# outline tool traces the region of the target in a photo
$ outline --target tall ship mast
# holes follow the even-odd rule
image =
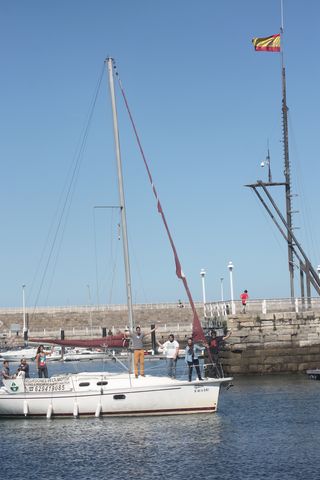
[[[302,304],[307,300],[307,306],[311,307],[311,285],[320,296],[320,280],[316,271],[312,266],[310,261],[294,233],[292,217],[293,212],[292,205],[291,178],[291,169],[289,151],[288,112],[286,93],[286,72],[284,60],[283,38],[284,34],[283,21],[283,1],[281,0],[281,21],[280,34],[276,34],[269,37],[255,38],[252,40],[255,51],[278,52],[281,54],[282,108],[282,122],[284,154],[284,182],[273,182],[271,175],[269,149],[267,160],[269,170],[268,183],[258,179],[255,184],[250,184],[245,186],[252,188],[265,208],[285,240],[287,245],[288,253],[288,264],[290,284],[290,296],[293,304],[295,297],[295,268],[299,268],[300,280],[300,289]],[[270,187],[275,187],[277,186],[283,186],[285,191],[285,215],[282,214],[270,192]]]

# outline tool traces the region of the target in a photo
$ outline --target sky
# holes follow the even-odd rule
[[[233,278],[235,299],[246,288],[253,299],[290,297],[287,249],[283,239],[252,191],[244,185],[267,179],[267,168],[260,168],[269,144],[273,181],[284,181],[281,111],[281,55],[273,53],[254,52],[250,39],[280,33],[280,0],[270,0],[266,3],[252,0],[58,0],[54,2],[33,0],[0,1],[1,74],[0,79],[0,150],[2,187],[0,191],[1,236],[0,261],[0,307],[20,307],[24,290],[27,306],[105,304],[125,303],[122,249],[118,236],[119,209],[111,110],[104,60],[111,55],[114,59],[182,265],[195,301],[201,301],[203,294],[200,270],[204,268],[206,301],[220,301],[222,283],[225,299],[230,298],[229,260],[234,263]],[[289,109],[289,143],[291,167],[295,232],[315,267],[320,263],[318,208],[319,142],[320,67],[317,52],[320,5],[319,0],[284,0],[284,55],[287,79],[287,102]],[[133,299],[134,303],[174,302],[187,299],[181,283],[176,277],[173,257],[118,88],[117,100],[128,226]],[[272,191],[280,206],[284,209],[284,192],[280,187]]]

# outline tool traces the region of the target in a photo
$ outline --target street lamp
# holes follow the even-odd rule
[[[202,290],[203,300],[203,304],[205,307],[206,299],[205,282],[205,278],[206,272],[204,269],[201,269],[200,274],[202,281]]]
[[[265,160],[261,162],[260,166],[263,167],[268,166],[268,182],[270,183],[272,182],[271,167],[271,161],[270,156],[269,149],[268,147],[268,152],[267,156]]]
[[[231,304],[232,313],[234,316],[235,312],[234,296],[233,287],[233,270],[234,266],[231,260],[230,262],[229,260],[228,267],[230,275],[230,286]]]
[[[222,277],[220,277],[220,282],[221,298],[221,302],[225,301],[224,300],[224,295],[223,286],[223,282],[224,278]]]
[[[23,314],[23,337],[25,342],[27,340],[26,335],[27,330],[26,325],[26,314],[25,297],[25,289],[26,285],[24,283],[22,286],[22,296]]]
[[[92,317],[92,304],[91,297],[90,286],[91,285],[87,284],[88,294],[90,308],[89,313],[90,322],[91,330],[91,337],[93,336],[93,332]]]

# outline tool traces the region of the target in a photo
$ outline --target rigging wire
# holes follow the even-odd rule
[[[312,220],[312,210],[309,203],[307,192],[304,186],[303,175],[303,170],[301,166],[300,156],[298,151],[294,128],[293,127],[293,122],[291,117],[289,114],[289,119],[292,142],[294,147],[295,155],[293,156],[294,160],[294,164],[296,168],[297,173],[296,177],[297,187],[299,197],[301,205],[302,215],[301,215],[308,248],[314,258],[320,259],[320,251],[314,233],[314,229],[311,225],[315,223]]]
[[[281,251],[285,254],[286,250],[283,245],[283,242],[280,242],[279,236],[276,233],[273,222],[269,215],[266,211],[262,204],[255,193],[254,193],[253,189],[250,189],[254,198],[255,201],[259,207],[260,210],[262,211],[263,215],[267,221],[270,231],[278,246]]]
[[[93,225],[94,245],[94,254],[95,262],[96,290],[96,294],[97,304],[100,305],[100,295],[99,288],[98,273],[98,269],[97,250],[97,241],[96,228],[95,209],[93,209]]]
[[[47,260],[44,267],[33,310],[32,315],[34,315],[44,284],[48,274],[49,266],[53,257],[55,248],[58,241],[59,234],[61,235],[60,246],[61,246],[63,235],[70,210],[75,189],[76,184],[78,177],[85,150],[90,127],[92,122],[93,115],[100,90],[105,67],[103,66],[97,83],[91,103],[82,135],[80,137],[72,163],[63,189],[60,198],[56,212],[55,217],[57,217],[57,223],[49,251]],[[47,238],[47,242],[50,237],[54,228],[51,225]],[[43,258],[46,247],[45,245],[41,259]],[[58,218],[58,210],[60,210],[60,214]],[[68,180],[69,175],[71,177],[69,181]],[[39,272],[40,265],[37,270]],[[54,265],[53,272],[55,269]]]
[[[105,298],[105,302],[111,304],[112,300],[118,262],[120,234],[120,207],[113,207],[101,206],[99,207],[94,207],[93,222],[94,236],[95,260],[96,282],[97,296],[98,306],[100,303],[101,291],[103,283],[109,284],[109,297]],[[110,245],[109,259],[105,264],[105,270],[101,273],[99,272],[98,251],[97,225],[95,211],[97,209],[105,209],[111,209],[111,213],[108,244]],[[115,218],[114,209],[118,210],[118,219]],[[115,241],[114,228],[116,224],[116,243]],[[108,278],[108,271],[112,272]]]

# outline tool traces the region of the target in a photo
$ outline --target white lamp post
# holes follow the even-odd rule
[[[25,299],[25,289],[26,285],[24,283],[22,286],[22,295],[23,313],[23,334],[24,336],[27,329],[26,326],[26,316]]]
[[[91,285],[87,284],[88,294],[90,308],[89,313],[90,321],[91,333],[91,337],[93,336],[93,332],[92,317],[92,304],[91,297],[90,286]]]
[[[228,267],[230,275],[230,286],[231,304],[232,313],[234,316],[235,312],[234,296],[233,287],[233,270],[234,266],[231,260],[230,262],[229,260]]]
[[[223,282],[224,278],[222,277],[220,277],[220,282],[221,298],[221,302],[225,301],[224,300],[224,295],[223,286]]]
[[[203,305],[205,309],[206,297],[205,283],[205,279],[206,271],[204,269],[201,269],[200,274],[202,281],[202,289],[203,301]]]

